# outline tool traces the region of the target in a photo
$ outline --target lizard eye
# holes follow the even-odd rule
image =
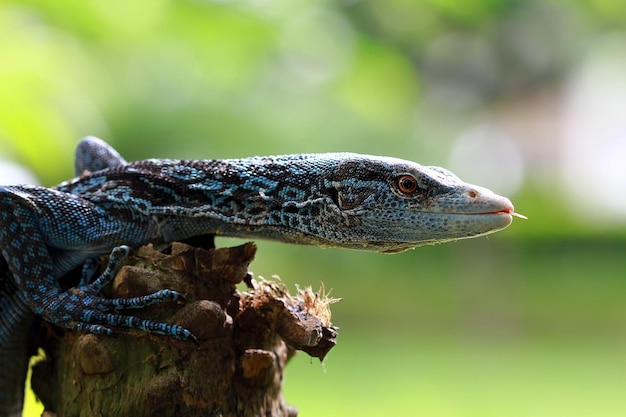
[[[416,191],[418,184],[417,180],[413,176],[409,175],[403,175],[396,178],[396,183],[399,190],[404,194],[410,194]]]

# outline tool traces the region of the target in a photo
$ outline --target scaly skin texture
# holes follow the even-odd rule
[[[282,242],[395,253],[418,246],[484,235],[510,225],[514,211],[510,201],[484,188],[465,183],[445,169],[425,166],[399,159],[346,153],[307,154],[225,160],[179,160],[153,159],[128,163],[103,141],[89,136],[78,145],[75,169],[78,177],[52,188],[25,185],[0,187],[0,381],[0,416],[19,414],[27,354],[15,355],[27,351],[27,332],[34,313],[59,326],[108,335],[119,325],[186,340],[194,338],[189,331],[177,325],[152,322],[112,312],[119,309],[140,308],[151,304],[182,299],[181,294],[168,290],[133,299],[107,299],[99,291],[110,282],[130,249],[150,243],[160,245],[205,234],[276,240]],[[85,264],[81,285],[64,290],[58,282],[65,274]],[[93,277],[90,269],[95,257],[111,253],[108,269],[100,277]]]

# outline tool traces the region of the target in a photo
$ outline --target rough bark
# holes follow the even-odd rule
[[[51,416],[198,416],[297,416],[297,409],[286,404],[282,390],[283,372],[288,361],[299,349],[322,360],[335,343],[336,328],[331,325],[328,305],[334,300],[312,293],[309,288],[291,297],[279,281],[254,280],[247,269],[256,251],[254,244],[249,243],[238,247],[206,250],[176,242],[168,255],[148,247],[142,248],[119,272],[108,295],[115,297],[133,297],[166,288],[174,289],[186,295],[186,302],[178,305],[172,303],[127,312],[144,318],[181,324],[194,333],[200,343],[185,342],[132,330],[120,330],[113,338],[53,328],[41,344],[46,353],[46,359],[33,368],[32,387]],[[249,290],[240,293],[235,286],[244,280]]]

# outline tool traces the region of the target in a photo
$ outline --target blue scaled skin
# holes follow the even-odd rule
[[[282,242],[395,253],[418,246],[488,234],[509,226],[514,214],[512,203],[484,188],[465,183],[446,170],[397,159],[348,153],[306,154],[224,160],[182,160],[152,159],[128,163],[113,149],[97,138],[87,137],[79,144],[75,161],[76,178],[51,188],[24,185],[0,187],[0,409],[0,416],[19,415],[28,360],[27,335],[34,314],[65,328],[106,335],[118,327],[132,328],[185,340],[194,338],[189,331],[177,325],[142,320],[116,311],[183,299],[177,292],[168,290],[130,299],[110,299],[100,295],[100,290],[110,283],[130,249],[150,243],[161,245],[205,234],[276,240]],[[91,280],[87,273],[79,286],[64,290],[58,281],[67,273],[104,254],[111,254],[108,267],[102,275]]]

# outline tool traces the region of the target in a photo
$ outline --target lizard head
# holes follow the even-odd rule
[[[508,227],[515,215],[513,205],[510,200],[482,187],[466,183],[447,170],[439,167],[428,167],[400,159],[351,154],[351,158],[344,156],[338,165],[328,189],[336,210],[350,231],[346,237],[354,243],[354,248],[391,253],[399,252],[418,246],[485,235]]]

